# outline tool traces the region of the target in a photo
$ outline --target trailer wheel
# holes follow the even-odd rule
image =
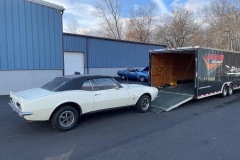
[[[224,85],[223,88],[221,95],[222,98],[226,97],[228,92],[228,88],[227,85]]]
[[[233,84],[230,84],[229,87],[228,85],[227,96],[231,96],[233,93]]]

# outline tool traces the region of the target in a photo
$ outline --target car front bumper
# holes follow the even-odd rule
[[[28,116],[28,115],[32,115],[32,113],[30,112],[23,112],[18,109],[11,103],[9,103],[9,104],[12,109],[14,113],[21,117]]]

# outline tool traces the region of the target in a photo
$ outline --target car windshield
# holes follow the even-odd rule
[[[133,68],[135,69],[128,69],[129,72],[139,72],[143,69],[137,68]]]
[[[69,79],[60,77],[58,77],[56,78],[43,86],[41,88],[51,91],[55,91],[62,86],[67,82],[69,81]]]
[[[142,70],[143,71],[149,71],[149,67],[147,67]]]

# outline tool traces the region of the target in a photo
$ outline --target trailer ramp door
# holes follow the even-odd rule
[[[164,111],[169,111],[193,99],[194,97],[194,84],[184,84],[175,87],[171,87],[161,88],[159,90],[158,97],[152,102],[151,106],[150,111],[158,113]]]

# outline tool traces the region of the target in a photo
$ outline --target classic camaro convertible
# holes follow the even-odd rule
[[[83,114],[96,111],[126,106],[135,106],[136,110],[140,112],[147,112],[150,106],[151,101],[155,99],[158,93],[157,88],[135,84],[121,85],[113,78],[108,76],[92,75],[70,75],[72,76],[58,77],[56,78],[42,87],[18,92],[10,92],[10,102],[9,104],[15,113],[29,121],[51,121],[53,127],[61,131],[66,131],[74,128],[78,123],[79,117]]]

